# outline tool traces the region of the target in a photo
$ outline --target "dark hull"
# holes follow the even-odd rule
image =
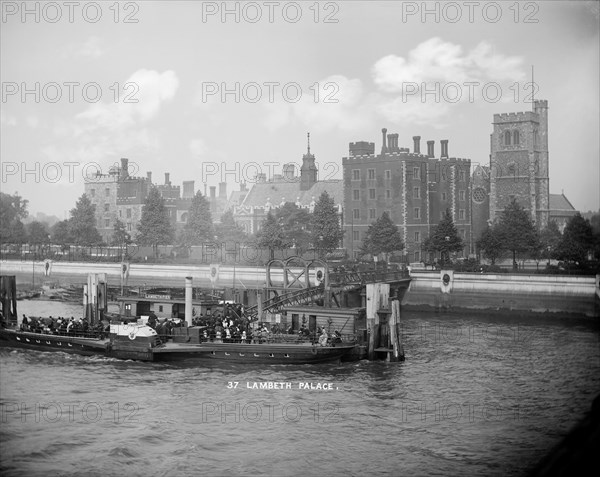
[[[334,347],[326,347],[298,344],[252,344],[230,343],[207,343],[198,344],[186,344],[170,343],[154,350],[154,361],[169,361],[185,359],[200,359],[241,363],[272,364],[306,364],[338,361],[354,349],[354,345],[341,345]]]
[[[0,329],[0,339],[7,341],[13,346],[23,348],[34,349],[44,351],[59,351],[89,356],[92,355],[106,355],[108,339],[99,339],[52,335],[4,329]]]
[[[350,355],[355,345],[343,345],[323,347],[306,344],[262,344],[216,343],[187,344],[170,342],[151,349],[144,347],[136,347],[132,341],[127,348],[116,343],[111,344],[109,339],[101,339],[70,337],[0,329],[0,339],[8,342],[10,346],[45,351],[59,351],[89,356],[96,355],[121,359],[129,359],[145,361],[161,361],[204,360],[259,364],[308,364],[340,361],[344,357]]]

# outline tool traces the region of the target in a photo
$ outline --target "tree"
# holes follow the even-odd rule
[[[234,219],[232,210],[230,209],[222,214],[220,223],[215,225],[215,230],[217,238],[220,242],[227,242],[240,243],[247,239],[247,235],[242,226],[236,223]]]
[[[129,233],[126,229],[126,224],[117,218],[113,227],[114,233],[113,231],[112,241],[113,245],[119,246],[121,250],[122,255],[127,256],[127,246],[132,243],[131,235]]]
[[[215,239],[215,235],[211,212],[210,211],[210,204],[206,198],[198,191],[192,200],[188,213],[188,218],[186,223],[182,232],[181,241],[185,246],[202,245],[202,243],[209,242],[213,243]]]
[[[320,251],[323,255],[338,248],[343,237],[344,233],[340,224],[339,216],[333,199],[325,190],[316,202],[312,217],[311,226],[312,242]]]
[[[275,215],[275,219],[279,224],[283,233],[283,246],[296,249],[305,250],[309,248],[311,240],[309,229],[311,218],[310,213],[306,210],[299,207],[295,204],[287,201],[283,206],[278,209]]]
[[[69,228],[69,235],[75,245],[86,246],[90,246],[97,245],[102,243],[102,238],[96,227],[95,207],[85,193],[78,200],[75,208],[70,211]]]
[[[591,250],[593,245],[593,234],[592,227],[589,220],[583,218],[579,212],[571,218],[564,229],[562,238],[557,248],[557,258],[561,260],[578,263],[580,264],[586,260],[588,254]]]
[[[269,211],[264,221],[262,222],[261,227],[257,234],[258,246],[270,249],[270,259],[274,260],[274,253],[275,249],[283,247],[285,242],[284,234],[274,215]]]
[[[551,258],[555,258],[558,251],[559,244],[562,239],[562,235],[555,220],[550,220],[547,227],[540,232],[540,251],[539,256],[543,259],[550,260]]]
[[[70,225],[68,220],[64,220],[56,223],[51,229],[51,238],[53,243],[62,246],[63,251],[67,248],[68,244],[69,244],[73,241],[70,234]]]
[[[362,254],[371,254],[375,256],[382,253],[386,255],[386,260],[389,254],[403,249],[404,245],[402,238],[397,226],[392,222],[388,214],[385,211],[374,223],[370,225],[366,233],[363,241],[362,250]]]
[[[443,264],[450,261],[450,254],[461,251],[464,247],[463,242],[453,221],[450,210],[446,209],[444,215],[436,227],[434,226],[429,237],[425,241],[423,245],[424,249],[430,252],[440,252],[440,263],[443,267]]]
[[[509,205],[505,208],[500,217],[497,229],[503,248],[511,252],[513,259],[513,270],[518,268],[516,259],[517,253],[521,253],[528,252],[533,253],[539,246],[539,236],[529,215],[521,205],[513,198]]]
[[[163,244],[170,244],[173,240],[174,233],[167,209],[165,208],[164,200],[156,186],[152,186],[149,192],[142,210],[142,214],[140,222],[138,226],[138,233],[136,240],[139,244],[153,247],[155,257],[158,257],[158,245]]]
[[[496,259],[502,256],[503,251],[501,238],[498,233],[497,227],[492,227],[488,226],[482,233],[476,244],[478,250],[482,253],[483,257],[491,261],[491,265],[495,265]]]
[[[27,225],[28,233],[28,243],[32,245],[43,245],[49,243],[49,237],[47,225],[38,221],[33,221]]]
[[[24,232],[24,228],[21,221],[28,216],[27,206],[29,201],[23,199],[16,193],[12,196],[8,194],[0,192],[0,242],[5,243],[21,243],[25,242]]]

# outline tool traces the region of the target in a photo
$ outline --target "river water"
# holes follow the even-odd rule
[[[192,362],[173,364],[140,363],[7,348],[0,349],[0,470],[3,475],[170,476],[307,475],[516,476],[523,475],[581,419],[600,390],[600,353],[598,324],[588,320],[475,315],[467,316],[402,312],[405,363],[366,362],[335,365],[265,366],[259,369],[235,365],[207,366]],[[70,316],[80,314],[80,305],[33,301],[19,303],[19,313]],[[285,389],[259,389],[271,382]]]

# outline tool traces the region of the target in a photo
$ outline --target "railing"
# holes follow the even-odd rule
[[[324,293],[324,289],[323,285],[319,285],[319,286],[296,290],[287,293],[283,295],[277,296],[263,302],[263,311],[273,311],[285,306],[295,304],[301,304],[310,299],[313,300]],[[247,317],[252,321],[255,320],[258,314],[258,305],[253,306],[248,308],[246,312]]]

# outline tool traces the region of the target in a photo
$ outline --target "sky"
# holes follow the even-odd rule
[[[449,139],[449,156],[471,159],[473,165],[489,163],[493,114],[531,110],[532,65],[535,98],[549,100],[550,193],[563,193],[580,212],[600,209],[599,92],[599,2],[402,2],[398,1],[286,2],[12,2],[2,1],[0,75],[2,83],[0,160],[2,193],[17,193],[29,201],[29,212],[66,217],[84,191],[84,177],[107,171],[123,157],[130,159],[130,175],[144,176],[151,170],[154,183],[163,183],[167,171],[173,184],[194,179],[196,190],[227,181],[229,191],[238,190],[241,181],[251,185],[257,172],[280,173],[283,163],[301,164],[309,132],[321,179],[342,178],[341,164],[351,141],[371,141],[381,149],[381,128],[399,134],[399,147],[412,147],[412,136],[420,135],[423,152],[426,140],[436,140],[435,151],[439,156],[441,139]]]

